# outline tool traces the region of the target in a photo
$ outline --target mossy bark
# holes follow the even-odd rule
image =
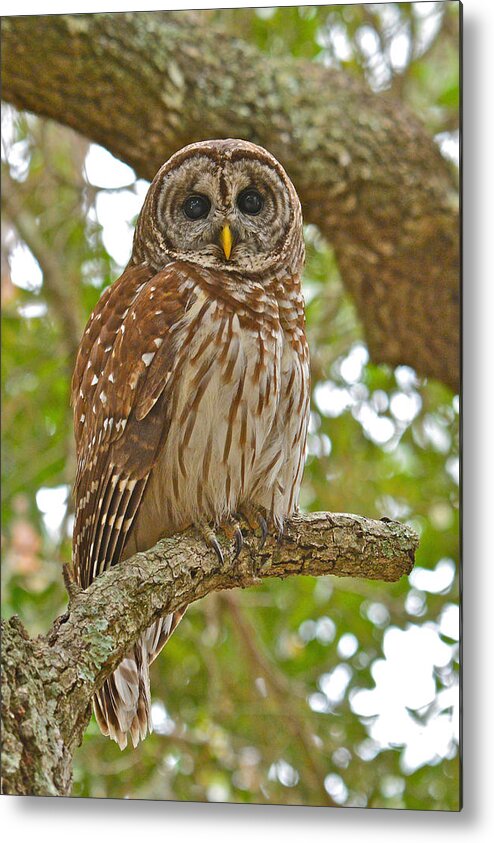
[[[299,192],[306,221],[316,224],[335,249],[343,280],[355,300],[374,362],[411,365],[421,374],[438,379],[457,389],[459,380],[459,250],[458,193],[454,175],[427,131],[402,103],[371,92],[363,82],[311,62],[266,56],[212,22],[207,12],[147,13],[15,17],[2,19],[2,98],[21,108],[58,120],[99,143],[135,168],[139,175],[150,180],[168,155],[189,142],[215,137],[244,137],[267,147],[285,165]]]
[[[418,539],[413,530],[396,522],[377,521],[346,514],[315,513],[294,518],[287,524],[282,543],[270,537],[260,551],[257,547],[257,540],[248,534],[240,559],[233,561],[225,545],[225,563],[221,566],[215,554],[189,532],[163,540],[146,553],[140,553],[97,578],[86,591],[72,595],[68,612],[56,620],[47,635],[31,640],[17,616],[2,623],[3,672],[2,677],[2,791],[7,794],[70,795],[73,752],[80,743],[89,719],[91,698],[142,631],[160,615],[189,604],[213,591],[252,586],[271,576],[282,578],[293,575],[331,575],[395,581],[411,571]]]

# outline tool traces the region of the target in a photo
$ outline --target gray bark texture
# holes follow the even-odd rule
[[[285,166],[299,192],[306,221],[317,225],[335,250],[343,281],[354,298],[373,361],[413,366],[420,375],[437,378],[457,390],[459,381],[459,244],[458,193],[454,175],[425,128],[404,105],[385,94],[373,94],[364,83],[312,62],[267,56],[214,23],[207,12],[145,13],[20,17],[2,18],[2,97],[10,103],[70,126],[130,164],[142,178],[152,179],[160,165],[177,149],[190,142],[215,137],[243,137],[267,147]]]
[[[282,578],[294,575],[329,575],[395,581],[411,571],[418,539],[412,528],[387,520],[375,521],[354,515],[317,513],[295,517],[287,524],[282,542],[270,537],[259,551],[256,538],[247,534],[243,552],[235,562],[225,545],[225,563],[221,566],[216,555],[190,532],[162,540],[147,553],[140,553],[97,578],[86,591],[72,592],[68,612],[56,620],[48,634],[31,640],[18,617],[2,622],[3,669],[2,674],[2,792],[7,794],[70,795],[73,753],[80,743],[90,716],[90,699],[143,631],[160,615],[189,604],[213,591],[254,586],[268,576]]]

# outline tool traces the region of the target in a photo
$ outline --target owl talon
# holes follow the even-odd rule
[[[214,531],[208,523],[204,521],[199,521],[196,525],[197,530],[205,542],[207,546],[214,550],[221,565],[224,565],[224,558],[222,550]]]
[[[214,550],[221,565],[224,565],[224,558],[222,550],[215,536],[214,538],[210,540],[210,544],[212,548]]]
[[[263,515],[253,506],[247,505],[241,509],[241,515],[244,517],[248,524],[250,529],[254,531],[260,530],[261,534],[258,546],[258,551],[262,550],[269,532],[267,522]]]
[[[234,538],[235,540],[235,552],[233,557],[234,561],[238,558],[242,549],[244,542],[243,534],[239,526],[237,525]]]
[[[261,532],[261,537],[259,545],[257,550],[261,550],[264,546],[268,533],[268,526],[266,520],[262,515],[258,513],[257,518]]]
[[[223,519],[219,526],[222,531],[228,540],[234,540],[234,551],[233,562],[237,559],[242,549],[244,542],[243,535],[240,526],[234,516]]]

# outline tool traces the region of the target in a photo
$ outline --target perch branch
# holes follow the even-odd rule
[[[225,545],[226,562],[221,566],[215,554],[190,532],[164,539],[151,549],[138,554],[98,577],[85,592],[72,592],[69,611],[56,620],[48,635],[31,641],[18,618],[12,618],[3,625],[4,668],[2,689],[4,752],[4,793],[65,794],[70,792],[72,754],[81,740],[89,718],[91,698],[120,661],[128,648],[157,617],[200,599],[213,591],[252,586],[269,577],[283,578],[295,575],[358,577],[393,582],[411,571],[418,539],[412,529],[396,522],[371,520],[357,515],[316,513],[296,516],[287,523],[282,543],[271,537],[259,551],[256,538],[248,535],[240,559],[234,562]]]

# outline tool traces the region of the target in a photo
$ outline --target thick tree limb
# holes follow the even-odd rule
[[[208,14],[184,12],[2,18],[2,96],[14,105],[60,121],[103,145],[134,168],[139,175],[151,180],[162,161],[183,144],[210,137],[244,137],[268,147],[285,165],[299,191],[306,220],[316,224],[335,248],[343,279],[357,305],[374,361],[413,366],[421,374],[439,379],[457,389],[459,376],[459,252],[457,190],[452,172],[425,129],[401,103],[370,92],[365,85],[318,64],[267,56],[213,24]]]
[[[193,602],[213,591],[251,586],[268,577],[336,575],[395,581],[411,571],[418,539],[413,530],[396,522],[376,521],[353,515],[317,513],[293,518],[287,525],[282,544],[271,538],[259,552],[254,538],[248,536],[239,561],[220,564],[215,554],[189,533],[162,540],[152,549],[120,564],[96,579],[87,590],[72,597],[69,613],[56,620],[47,636],[30,640],[19,619],[13,617],[3,625],[2,726],[3,738],[3,793],[67,795],[70,791],[72,755],[81,740],[89,718],[91,698],[139,635],[158,616]]]

